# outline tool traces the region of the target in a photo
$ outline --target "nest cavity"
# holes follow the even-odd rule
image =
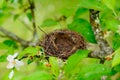
[[[60,57],[58,58],[66,59],[77,50],[80,49],[86,49],[86,44],[84,38],[79,34],[75,32],[68,30],[57,30],[53,32],[46,35],[43,40],[41,46],[44,48],[46,55]]]

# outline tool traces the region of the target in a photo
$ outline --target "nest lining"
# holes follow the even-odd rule
[[[79,34],[75,32],[68,30],[57,30],[53,32],[46,35],[43,40],[41,46],[44,48],[46,55],[60,57],[58,58],[66,59],[76,51],[76,50],[81,49],[86,49],[86,44],[84,38]]]

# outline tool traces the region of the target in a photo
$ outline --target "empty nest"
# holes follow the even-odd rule
[[[80,49],[86,49],[86,44],[84,38],[79,34],[75,32],[68,30],[57,30],[53,32],[46,35],[43,40],[41,44],[42,47],[44,48],[46,55],[60,57],[58,58],[66,59],[77,50]]]

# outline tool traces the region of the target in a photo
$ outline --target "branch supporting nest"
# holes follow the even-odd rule
[[[109,46],[107,42],[104,38],[104,36],[103,32],[100,27],[99,15],[99,11],[98,11],[91,9],[90,10],[90,22],[92,26],[93,31],[98,45],[100,49],[101,50],[97,51],[96,50],[91,53],[91,56],[94,57],[98,57],[102,58],[106,56],[107,55],[111,54],[113,51],[113,49]]]

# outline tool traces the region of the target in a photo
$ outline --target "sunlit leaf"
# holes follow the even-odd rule
[[[103,19],[101,23],[102,25],[102,29],[105,30],[110,30],[114,32],[116,32],[116,30],[118,30],[119,21],[118,21],[114,19],[111,20],[107,19]]]
[[[67,61],[67,64],[66,64],[64,69],[66,74],[72,74],[70,73],[75,70],[73,69],[79,64],[82,59],[83,58],[87,57],[87,56],[89,52],[90,51],[84,50],[80,50],[78,51],[74,54],[69,57]]]
[[[83,63],[82,68],[81,66],[80,72],[79,72],[76,80],[100,80],[101,78],[101,76],[108,75],[106,76],[110,75],[111,69],[107,67],[102,64],[95,63],[91,64],[92,63],[87,64],[87,65]]]
[[[119,63],[120,65],[120,48],[118,48],[114,53],[115,55],[112,62],[112,67],[114,67],[118,65]]]
[[[8,19],[9,18],[9,14],[6,14],[5,11],[4,13],[2,9],[0,9],[0,25],[4,23],[4,21]]]
[[[115,4],[116,4],[116,0],[102,0],[102,1],[106,6],[112,10],[114,10]]]
[[[37,48],[33,47],[28,47],[26,48],[21,52],[19,57],[21,58],[22,57],[26,54],[30,55],[34,55],[37,54],[38,50]]]
[[[74,12],[74,9],[62,8],[61,11],[62,15],[66,16],[67,17],[71,16]]]
[[[93,32],[92,27],[89,22],[83,19],[76,19],[69,25],[68,26],[69,29],[77,32],[81,34],[87,41],[92,43],[96,43],[95,37]]]
[[[51,65],[51,67],[52,73],[56,76],[60,75],[59,74],[59,71],[58,60],[56,57],[51,57],[50,56],[49,61]]]
[[[83,14],[88,11],[90,11],[86,8],[78,8],[78,9],[75,14],[75,17],[73,18],[79,18],[79,16]]]
[[[105,5],[102,4],[101,1],[97,0],[81,0],[80,4],[79,5],[80,7],[84,7],[85,8],[98,10],[103,11],[107,9],[105,6]]]
[[[42,27],[48,27],[53,26],[57,24],[57,21],[56,21],[52,19],[48,19],[44,20],[41,26]]]

